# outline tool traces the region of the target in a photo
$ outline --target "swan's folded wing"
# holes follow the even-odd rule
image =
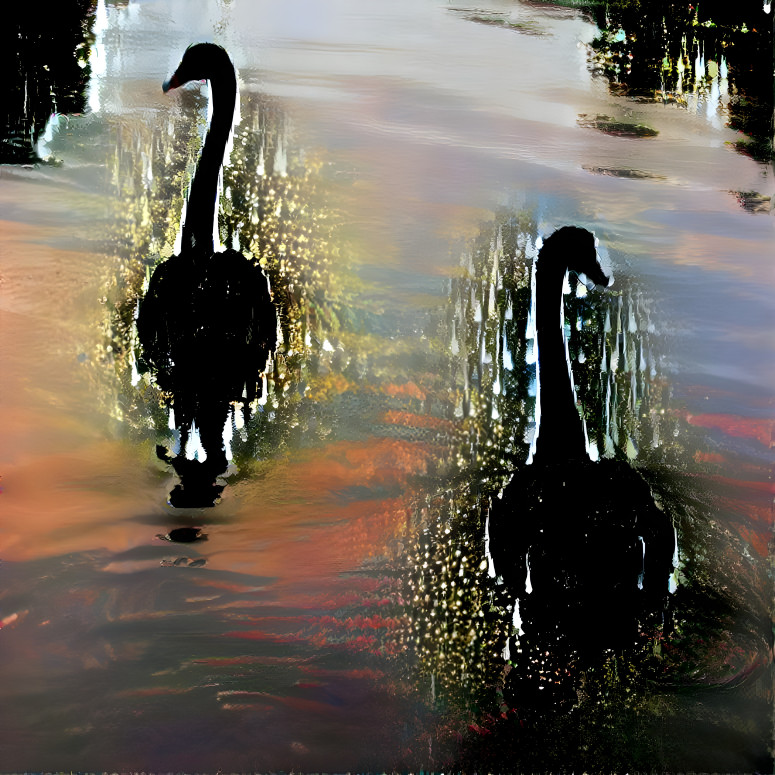
[[[164,300],[170,298],[170,274],[175,272],[171,258],[158,265],[154,271],[147,291],[139,306],[137,325],[138,336],[142,350],[138,366],[143,371],[153,371],[159,376],[169,371],[171,364],[171,350],[174,334],[170,326],[171,317],[168,305]]]

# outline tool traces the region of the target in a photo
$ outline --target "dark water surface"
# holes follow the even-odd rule
[[[773,379],[772,168],[734,151],[721,75],[682,101],[643,101],[612,93],[588,46],[600,31],[577,10],[532,3],[495,3],[477,10],[434,3],[169,2],[99,5],[94,20],[88,113],[62,117],[37,151],[58,163],[0,168],[0,391],[3,494],[0,533],[0,770],[184,771],[547,770],[763,771],[771,769],[771,581]],[[535,379],[530,328],[530,276],[539,238],[568,223],[592,229],[615,283],[609,291],[583,291],[573,279],[565,296],[570,356],[595,455],[624,459],[641,471],[675,526],[679,545],[667,613],[643,626],[636,644],[558,667],[571,698],[538,706],[513,693],[514,675],[523,670],[514,593],[491,574],[484,532],[489,502],[528,455],[535,424]],[[207,39],[226,46],[239,70],[242,101],[221,207],[220,240],[255,255],[271,279],[283,337],[267,379],[266,399],[246,426],[236,406],[226,437],[231,458],[221,502],[213,509],[174,509],[165,502],[177,477],[156,455],[157,444],[176,452],[174,426],[152,377],[139,373],[133,316],[147,276],[175,248],[184,188],[204,127],[206,101],[196,85],[165,96],[160,89],[190,42]],[[200,540],[176,543],[180,528],[202,528]]]

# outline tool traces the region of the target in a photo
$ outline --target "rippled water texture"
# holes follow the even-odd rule
[[[618,28],[602,33],[580,10],[536,3],[492,3],[483,8],[425,2],[159,1],[101,4],[89,19],[90,82],[84,114],[67,114],[33,137],[45,165],[0,167],[0,382],[2,481],[0,540],[0,770],[158,771],[679,770],[746,772],[771,770],[771,603],[773,312],[772,166],[735,151],[741,133],[727,126],[737,91],[734,60],[701,65],[688,41],[678,94],[676,62],[658,100],[608,86],[627,56]],[[610,619],[604,587],[582,626],[561,641],[533,643],[524,590],[508,588],[493,572],[486,528],[492,505],[514,470],[524,470],[535,434],[536,386],[531,277],[540,241],[564,224],[591,229],[613,286],[589,291],[571,276],[564,297],[568,350],[593,456],[618,459],[641,471],[679,540],[665,608],[640,620],[632,642],[611,651],[594,645]],[[282,337],[250,418],[235,404],[224,435],[231,461],[214,508],[174,508],[166,502],[178,478],[159,455],[181,452],[168,400],[143,367],[133,317],[154,266],[174,253],[185,189],[206,124],[206,86],[161,92],[187,45],[209,39],[229,49],[240,74],[241,108],[221,201],[220,240],[254,256],[270,279]],[[528,674],[550,689],[542,701],[523,690]]]

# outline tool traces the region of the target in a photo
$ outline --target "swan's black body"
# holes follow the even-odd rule
[[[189,47],[173,77],[163,87],[165,91],[193,80],[208,79],[213,103],[212,120],[190,189],[182,232],[181,252],[157,266],[140,306],[137,325],[143,364],[153,372],[160,387],[171,395],[176,424],[181,433],[183,448],[194,425],[198,430],[207,461],[186,460],[183,452],[171,462],[181,477],[182,488],[176,488],[171,497],[172,505],[189,506],[213,505],[221,489],[214,484],[215,477],[227,468],[222,436],[230,402],[242,402],[246,407],[260,393],[259,380],[276,345],[276,312],[270,296],[268,280],[259,267],[236,250],[214,251],[213,234],[217,204],[219,177],[232,124],[237,93],[235,70],[225,50],[213,44],[199,44]]]
[[[563,281],[567,270],[582,272],[597,284],[606,286],[610,283],[598,264],[593,235],[580,228],[564,227],[545,240],[536,265],[536,322],[538,343],[540,424],[533,462],[518,468],[500,498],[494,498],[489,522],[490,550],[496,570],[517,596],[525,635],[521,640],[523,651],[550,652],[557,665],[567,664],[581,654],[621,647],[636,641],[638,621],[648,612],[657,612],[664,606],[673,559],[674,533],[669,518],[656,506],[647,482],[626,461],[605,459],[593,463],[588,456],[583,425],[575,404],[560,316]],[[511,671],[515,682],[533,680],[535,689],[536,671]],[[553,693],[548,690],[540,695],[549,700]]]

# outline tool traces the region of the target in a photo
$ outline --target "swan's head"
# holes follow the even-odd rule
[[[169,80],[164,82],[162,88],[165,93],[174,88],[181,86],[190,81],[199,81],[212,80],[213,76],[225,70],[233,72],[233,65],[225,49],[215,44],[209,43],[198,43],[188,47],[184,54],[182,59],[175,72]]]
[[[552,263],[561,262],[570,270],[579,274],[583,274],[596,285],[606,287],[610,285],[611,279],[602,269],[597,252],[595,238],[591,232],[583,228],[572,226],[567,226],[559,229],[550,235],[544,242],[539,253],[539,260],[548,260]]]

